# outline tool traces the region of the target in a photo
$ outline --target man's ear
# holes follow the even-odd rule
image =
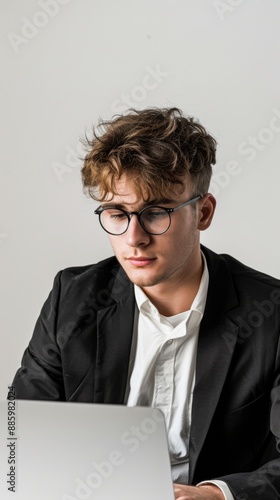
[[[203,231],[207,229],[210,225],[212,221],[214,214],[216,206],[216,200],[212,194],[210,193],[206,193],[202,198],[202,199],[198,201],[198,224],[197,228],[201,231]]]

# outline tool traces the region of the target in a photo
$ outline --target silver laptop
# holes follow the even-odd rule
[[[0,405],[0,499],[37,500],[125,500],[147,500],[152,499],[173,500],[174,498],[164,417],[160,411],[151,408],[85,404],[29,401],[18,401],[14,402],[2,401]]]

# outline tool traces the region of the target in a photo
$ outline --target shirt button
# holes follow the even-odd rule
[[[169,345],[172,344],[173,340],[171,340],[171,339],[167,341],[168,346]]]

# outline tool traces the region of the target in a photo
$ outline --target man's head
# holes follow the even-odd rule
[[[156,287],[157,293],[162,295],[167,289],[171,290],[171,285],[176,288],[181,282],[191,280],[200,273],[202,264],[199,245],[199,232],[210,225],[215,207],[215,199],[207,192],[215,159],[216,142],[194,118],[185,118],[177,108],[170,109],[149,109],[141,111],[133,111],[129,114],[99,125],[100,134],[94,133],[93,140],[87,140],[88,151],[82,171],[82,175],[84,187],[94,199],[102,203],[98,211],[101,223],[108,234],[116,256],[132,282],[142,287]],[[190,205],[185,203],[191,199]]]
[[[181,111],[177,108],[163,109],[152,108],[140,111],[134,110],[128,114],[119,116],[109,122],[101,122],[92,140],[87,141],[88,150],[82,171],[83,186],[95,200],[103,201],[116,192],[116,183],[124,174],[133,182],[137,196],[145,201],[159,199],[169,198],[171,193],[175,194],[184,190],[186,178],[188,178],[194,195],[198,194],[203,195],[208,192],[212,171],[212,166],[215,162],[216,142],[197,121],[190,117],[184,117]]]

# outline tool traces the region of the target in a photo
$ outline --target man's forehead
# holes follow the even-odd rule
[[[151,205],[164,205],[172,203],[173,205],[176,201],[175,198],[158,197],[140,198],[139,197],[135,198],[127,197],[119,195],[112,195],[106,199],[100,204],[104,207],[115,205],[121,207],[128,206],[136,209]]]
[[[134,205],[140,202],[142,198],[140,198],[138,193],[134,190],[132,185],[131,187],[123,185],[120,185],[115,188],[116,189],[114,193],[110,192],[107,193],[105,197],[104,202],[110,202],[115,204],[118,203],[123,203],[131,205]],[[143,197],[144,199],[144,194]]]
[[[108,201],[115,204],[123,204],[136,205],[144,201],[147,197],[147,192],[144,188],[139,190],[139,182],[137,187],[136,180],[127,178],[124,174],[120,179],[116,179],[113,186],[114,192],[107,192],[104,200],[106,204]]]
[[[125,175],[115,180],[113,188],[114,192],[107,192],[104,198],[104,204],[110,203],[117,204],[124,204],[132,206],[146,205],[151,203],[164,204],[173,203],[177,201],[179,196],[187,189],[187,186],[175,184],[165,189],[160,189],[160,187],[153,189],[149,188],[143,183],[139,177],[135,178],[130,178]]]
[[[163,204],[174,203],[177,198],[171,193],[163,194],[159,193],[149,193],[143,189],[139,192],[135,192],[135,188],[130,190],[126,188],[127,189],[120,189],[115,193],[107,193],[104,201],[103,205],[111,204],[135,206],[142,206],[150,204]]]

